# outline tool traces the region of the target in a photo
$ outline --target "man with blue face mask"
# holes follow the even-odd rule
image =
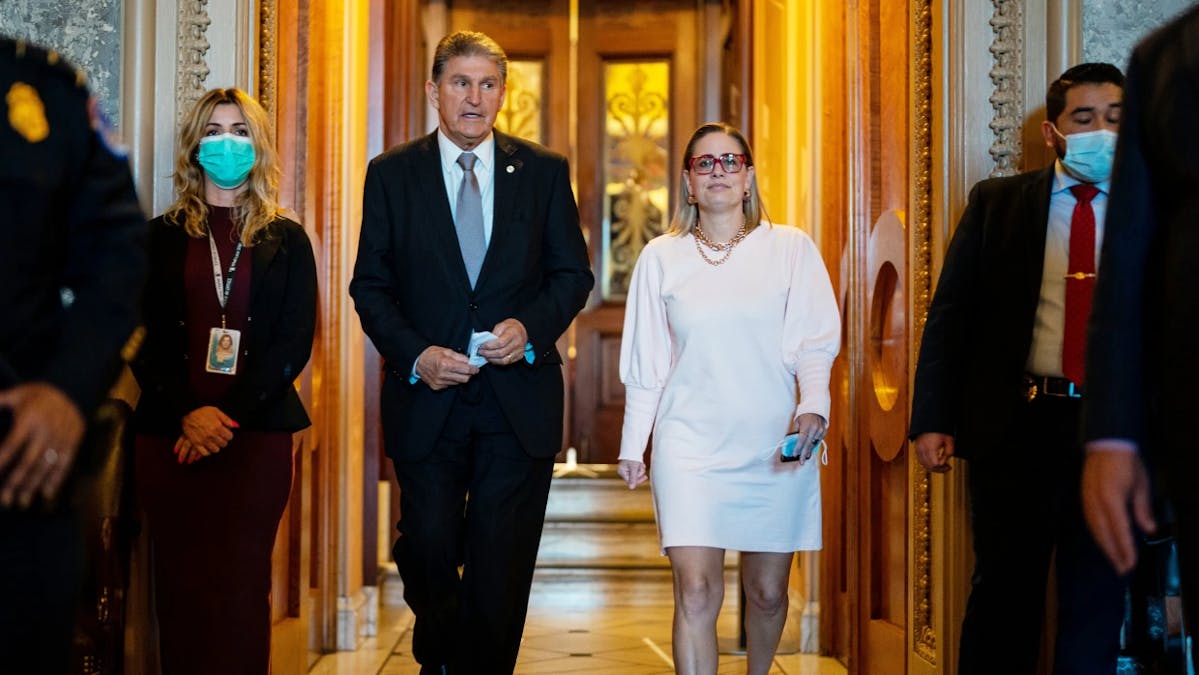
[[[972,587],[962,626],[958,673],[1036,673],[1050,560],[1056,555],[1058,609],[1054,674],[1115,674],[1124,609],[1124,584],[1088,534],[1080,509],[1079,482],[1082,458],[1078,433],[1084,378],[1085,335],[1107,202],[1108,183],[1121,107],[1123,75],[1114,65],[1087,62],[1067,70],[1047,91],[1043,138],[1058,156],[1052,166],[1014,176],[984,180],[975,186],[948,249],[926,323],[916,371],[910,434],[918,461],[933,472],[949,471],[949,458],[969,459],[968,480],[975,560]]]

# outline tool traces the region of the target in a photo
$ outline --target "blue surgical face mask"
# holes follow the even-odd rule
[[[220,188],[232,189],[244,184],[255,161],[255,152],[252,140],[248,137],[226,133],[216,136],[207,136],[200,139],[198,153],[198,161],[211,181]]]
[[[1061,160],[1064,166],[1069,173],[1080,180],[1091,183],[1099,183],[1109,179],[1112,168],[1117,137],[1117,133],[1104,129],[1094,131],[1078,133],[1063,137],[1066,142],[1066,151]],[[1054,130],[1061,136],[1055,125]]]

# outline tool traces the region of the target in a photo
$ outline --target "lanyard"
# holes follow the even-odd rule
[[[218,250],[210,228],[208,234],[213,270],[216,293],[221,310],[221,327],[225,328],[226,319],[225,311],[228,300],[230,296],[238,261],[243,248],[242,242],[238,241],[228,270],[223,279]]]

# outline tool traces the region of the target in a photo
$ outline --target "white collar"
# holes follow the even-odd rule
[[[456,165],[459,156],[465,152],[473,152],[477,158],[476,162],[486,171],[491,171],[494,167],[495,141],[494,131],[490,134],[473,149],[469,151],[464,150],[447,138],[439,127],[437,137],[440,155],[444,167],[450,168]]]
[[[1065,168],[1060,158],[1055,160],[1054,169],[1054,178],[1052,192],[1054,194],[1068,190],[1075,185],[1080,184],[1084,182],[1071,175]],[[1093,184],[1102,194],[1108,195],[1110,186],[1110,179]]]

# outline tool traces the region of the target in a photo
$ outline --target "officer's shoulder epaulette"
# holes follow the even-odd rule
[[[31,64],[44,70],[47,75],[53,77],[60,77],[77,88],[85,89],[87,84],[86,76],[82,70],[75,67],[57,51],[39,46],[24,40],[4,37],[0,37],[0,56],[10,56],[16,61]]]

